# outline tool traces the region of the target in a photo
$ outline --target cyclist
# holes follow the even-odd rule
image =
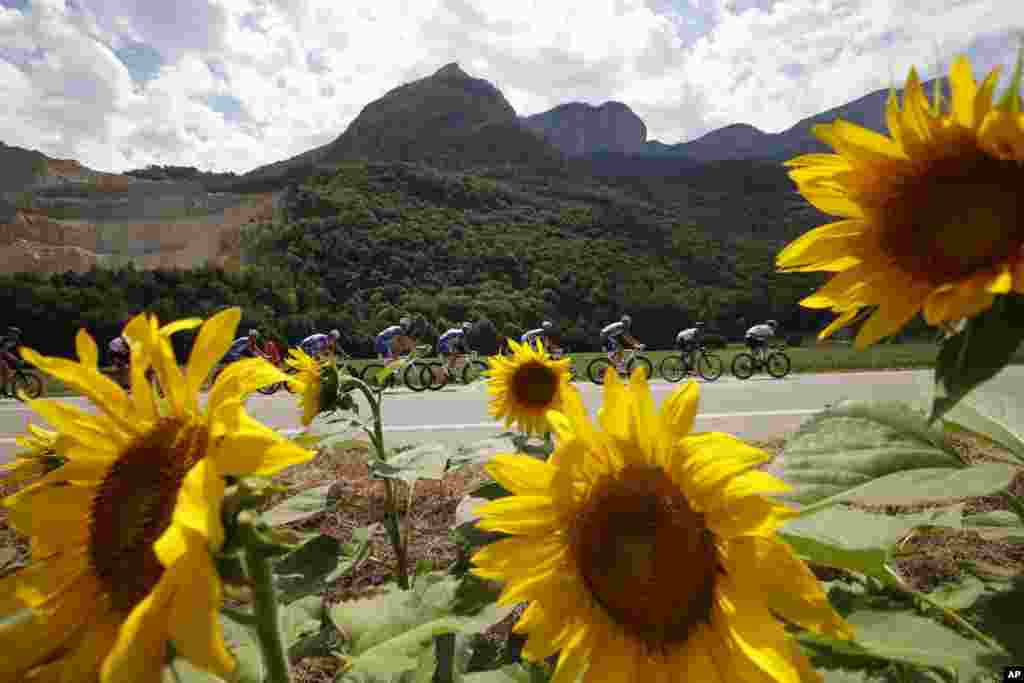
[[[380,332],[375,339],[375,349],[382,360],[392,360],[394,356],[411,351],[415,343],[411,336],[412,322],[409,317],[402,317],[398,325],[389,326]]]
[[[15,353],[17,348],[20,344],[21,330],[16,327],[12,326],[7,329],[7,333],[0,338],[0,391],[4,391],[11,379],[11,376],[18,363]]]
[[[616,368],[621,372],[623,359],[623,349],[636,347],[640,346],[638,340],[630,334],[632,318],[625,314],[619,320],[604,327],[601,331],[601,338],[609,358]]]
[[[321,333],[315,333],[307,337],[300,342],[299,348],[312,358],[320,360],[329,354],[332,354],[337,343],[340,338],[340,330],[334,329],[327,334]]]
[[[520,342],[536,347],[535,341],[541,341],[546,349],[551,350],[551,336],[553,328],[553,324],[549,321],[543,321],[541,327],[529,330],[520,337]]]
[[[704,332],[704,322],[696,322],[694,327],[687,328],[679,332],[676,337],[676,346],[682,352],[685,363],[688,368],[693,368],[693,353],[701,344]]]
[[[763,323],[754,326],[748,329],[745,334],[745,342],[758,359],[763,359],[763,352],[767,345],[769,340],[775,337],[778,324],[776,320],[768,320]]]
[[[247,335],[236,339],[232,344],[222,360],[221,365],[226,366],[239,360],[243,357],[249,357],[264,356],[258,345],[259,332],[255,329],[250,329]]]
[[[468,353],[469,349],[466,340],[466,334],[472,327],[471,322],[463,322],[459,327],[455,327],[448,330],[439,337],[437,346],[438,352],[442,359],[449,376],[454,376],[454,364],[459,354]]]

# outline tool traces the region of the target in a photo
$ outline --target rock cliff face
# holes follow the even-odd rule
[[[632,154],[642,151],[648,132],[643,121],[625,104],[612,101],[596,107],[582,103],[572,103],[561,105],[549,111],[523,118],[522,123],[528,128],[543,136],[566,156],[577,157],[604,152]]]
[[[245,224],[272,220],[274,209],[274,193],[243,195],[207,192],[197,183],[140,180],[129,176],[96,172],[73,161],[50,159],[38,153],[14,147],[0,145],[0,236],[0,273],[22,272],[49,273],[87,270],[96,265],[109,267],[131,264],[140,269],[198,267],[206,263],[235,269],[241,261],[241,233]]]

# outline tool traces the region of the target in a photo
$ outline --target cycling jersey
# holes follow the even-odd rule
[[[679,332],[676,338],[677,345],[691,344],[695,342],[699,333],[697,328],[688,328]]]
[[[464,348],[465,331],[461,328],[453,328],[448,330],[439,337],[438,344],[439,353],[446,354],[455,352],[455,349]]]
[[[16,340],[10,337],[0,337],[0,359],[12,367],[18,364],[18,359],[15,354],[16,350],[20,343],[20,340]]]
[[[240,359],[244,356],[252,356],[254,353],[249,337],[245,336],[237,339],[232,343],[224,357],[224,362],[229,363],[234,362]]]
[[[111,340],[108,345],[110,352],[117,355],[125,355],[129,353],[129,348],[126,340],[122,335]]]
[[[774,336],[775,332],[771,325],[760,324],[752,327],[747,330],[745,337],[749,339],[752,338],[760,341],[764,341]]]
[[[317,333],[309,336],[300,342],[300,348],[309,356],[315,358],[321,355],[331,348],[332,344],[332,340],[329,335],[322,333]]]
[[[607,339],[613,339],[628,333],[628,329],[624,322],[618,321],[608,325],[602,329],[601,334],[602,338]]]
[[[406,334],[401,325],[392,325],[381,331],[375,338],[375,349],[377,353],[389,357],[392,355],[391,350],[391,342],[397,337]]]

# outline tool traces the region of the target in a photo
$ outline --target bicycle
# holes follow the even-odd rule
[[[273,395],[282,388],[290,393],[294,393],[289,381],[276,383],[259,388],[258,391],[264,395]],[[297,374],[297,370],[290,365],[286,364],[283,357],[278,363],[268,357],[268,360],[288,376]],[[360,377],[360,372],[358,368],[351,363],[347,363],[343,368],[346,373],[353,377]],[[355,359],[338,346],[336,355],[345,361],[351,361]]]
[[[753,353],[743,352],[738,354],[733,360],[731,366],[732,372],[735,377],[742,380],[749,379],[755,372],[765,369],[773,378],[780,379],[789,374],[791,367],[791,360],[783,350],[785,345],[775,344],[760,349]]]
[[[422,357],[433,349],[430,345],[419,345],[413,352],[403,355],[399,362],[389,374],[382,380],[378,380],[378,375],[390,366],[379,363],[371,363],[364,367],[360,377],[365,382],[373,389],[381,391],[394,387],[396,382],[396,376],[401,376],[406,386],[413,391],[420,392],[429,388],[429,382],[423,382],[430,377],[423,377],[422,372],[429,365]]]
[[[706,381],[716,381],[724,372],[724,363],[718,355],[708,351],[704,346],[700,344],[696,349],[689,353],[682,351],[677,355],[670,355],[662,359],[658,369],[662,377],[667,381],[674,383],[695,372]],[[695,362],[690,360],[695,358]]]
[[[645,368],[647,379],[652,379],[654,369],[651,361],[645,356],[638,354],[646,346],[642,344],[637,347],[632,347],[626,350],[625,357],[617,371],[622,378],[631,374],[637,366]],[[614,366],[611,360],[605,357],[599,357],[590,362],[587,369],[587,374],[592,382],[599,385],[603,384],[606,369]]]
[[[475,350],[468,353],[457,354],[452,369],[445,363],[437,361],[426,363],[421,370],[420,381],[433,391],[438,391],[456,378],[461,378],[463,384],[468,385],[480,378],[483,373],[488,369],[487,363],[478,359],[479,355]]]
[[[130,391],[131,387],[130,363],[118,361],[114,361],[108,373],[120,387],[126,391]],[[151,367],[146,370],[146,378],[161,398],[164,394],[160,385],[154,369]]]
[[[0,388],[0,395],[21,400],[20,391],[29,399],[37,399],[43,392],[43,381],[36,373],[26,371],[20,364],[13,367],[8,365],[9,371],[7,381]]]

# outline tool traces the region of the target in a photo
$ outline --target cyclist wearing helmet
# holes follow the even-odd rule
[[[535,342],[540,341],[547,350],[551,351],[551,336],[554,325],[549,321],[543,321],[541,327],[529,330],[520,337],[520,342],[536,347]]]
[[[412,320],[407,316],[401,318],[399,324],[390,326],[381,331],[375,338],[375,350],[383,360],[391,360],[394,356],[410,352],[414,347],[415,342],[412,337]]]
[[[468,353],[468,348],[465,337],[467,332],[472,328],[472,323],[468,322],[462,322],[460,326],[449,329],[440,336],[437,344],[438,352],[442,359],[450,375],[454,375],[454,364],[459,354]]]
[[[778,325],[777,321],[773,320],[768,320],[763,323],[754,326],[748,329],[745,334],[745,341],[752,353],[763,355],[763,350],[767,345],[768,341],[775,336]]]
[[[340,331],[334,328],[329,334],[319,333],[312,334],[301,341],[298,347],[312,358],[320,360],[325,356],[333,353],[334,349],[340,338]]]
[[[624,348],[631,348],[640,346],[638,340],[630,334],[632,318],[624,314],[619,320],[604,327],[601,331],[601,338],[604,343],[604,348],[615,367],[621,371],[622,361],[622,352]]]
[[[0,394],[4,390],[11,378],[11,375],[18,362],[16,354],[17,347],[21,344],[21,332],[20,328],[12,326],[7,329],[6,334],[0,338]]]
[[[127,337],[123,334],[112,339],[108,344],[108,348],[112,363],[116,367],[121,368],[129,365],[130,359],[130,352]]]
[[[684,360],[688,367],[692,367],[692,354],[701,345],[704,332],[704,322],[697,322],[693,327],[687,328],[679,332],[676,337],[676,347],[682,351]]]
[[[222,361],[222,365],[226,366],[239,360],[243,357],[255,357],[260,351],[257,343],[259,335],[257,329],[250,329],[247,335],[239,338],[233,341]]]

